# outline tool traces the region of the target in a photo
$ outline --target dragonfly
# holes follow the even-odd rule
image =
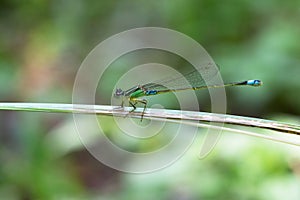
[[[122,98],[122,102],[121,106],[122,108],[126,99],[133,108],[130,113],[135,111],[137,107],[135,106],[139,103],[144,105],[142,114],[141,115],[141,122],[143,119],[144,113],[148,103],[148,101],[142,97],[144,97],[157,95],[167,93],[183,91],[190,90],[199,90],[204,89],[225,87],[234,86],[250,86],[257,87],[262,85],[264,83],[260,80],[255,79],[253,80],[248,80],[244,81],[227,83],[223,84],[216,84],[206,85],[204,79],[215,75],[215,72],[211,73],[211,70],[211,69],[206,67],[201,71],[201,75],[197,70],[192,71],[184,75],[177,76],[170,79],[156,82],[152,82],[144,84],[140,84],[132,87],[130,89],[124,90],[120,88],[115,89],[114,98]],[[204,71],[209,69],[210,71]]]

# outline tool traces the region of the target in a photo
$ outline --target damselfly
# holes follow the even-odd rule
[[[166,93],[183,91],[188,90],[196,90],[212,88],[217,88],[231,86],[253,86],[255,87],[263,85],[261,80],[250,80],[221,84],[216,84],[206,85],[204,80],[201,76],[197,70],[196,70],[182,76],[173,78],[165,81],[160,81],[157,83],[149,83],[145,84],[137,85],[127,90],[123,90],[120,88],[116,89],[114,96],[117,98],[122,98],[122,108],[125,100],[127,99],[129,103],[133,108],[130,112],[133,112],[136,108],[136,104],[139,103],[144,104],[143,112],[142,113],[141,120],[142,122],[144,112],[147,106],[147,100],[141,97],[150,96]]]

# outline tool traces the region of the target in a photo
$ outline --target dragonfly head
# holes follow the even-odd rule
[[[122,89],[118,88],[117,88],[114,94],[114,97],[119,98],[117,97],[124,96],[125,93]]]

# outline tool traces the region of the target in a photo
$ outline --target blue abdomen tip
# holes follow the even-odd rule
[[[247,85],[254,86],[261,86],[262,85],[262,81],[258,80],[249,80],[248,82],[247,80]]]

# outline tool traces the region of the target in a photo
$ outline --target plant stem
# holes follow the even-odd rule
[[[300,135],[300,126],[276,121],[247,117],[224,114],[220,114],[203,112],[187,111],[177,110],[157,109],[153,109],[149,108],[144,111],[144,119],[161,119],[184,120],[200,122],[211,122],[228,124],[262,128],[286,133]],[[109,116],[124,117],[126,116],[134,118],[140,118],[142,114],[143,110],[144,109],[138,108],[133,112],[129,113],[132,108],[130,107],[125,107],[101,105],[92,105],[70,104],[42,103],[0,103],[0,110],[25,111],[40,112],[63,113],[91,114],[104,115]]]

